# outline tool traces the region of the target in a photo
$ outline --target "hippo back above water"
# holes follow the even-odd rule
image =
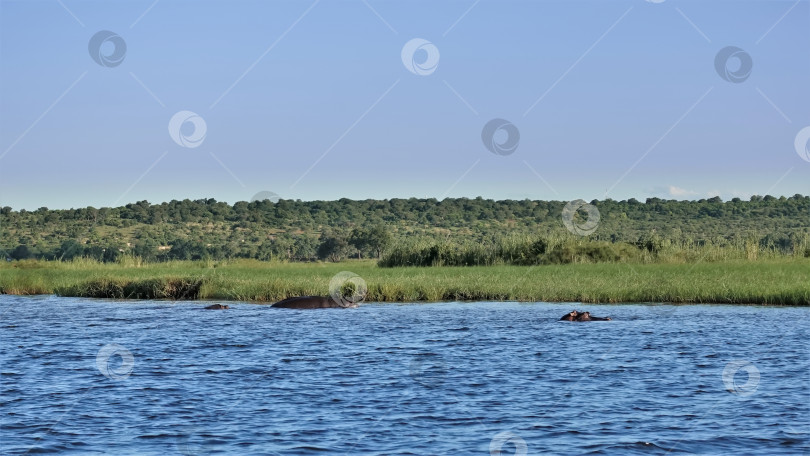
[[[207,306],[203,309],[210,310],[222,310],[229,309],[229,305],[219,304],[214,304]]]
[[[353,308],[357,307],[357,304],[348,301],[344,302],[340,300],[336,300],[330,296],[329,297],[313,296],[301,296],[299,297],[291,297],[275,303],[271,307],[281,308],[304,309],[329,308]]]

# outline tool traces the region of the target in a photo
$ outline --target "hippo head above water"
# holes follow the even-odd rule
[[[574,310],[566,314],[559,320],[564,321],[580,321],[578,322],[587,321],[609,321],[612,319],[609,317],[601,317],[591,316],[589,312],[581,312]]]

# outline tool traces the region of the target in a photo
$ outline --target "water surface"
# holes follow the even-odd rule
[[[0,372],[2,381],[0,401],[0,453],[151,454],[486,454],[501,447],[503,454],[761,454],[798,454],[810,452],[810,352],[808,348],[809,309],[760,307],[533,304],[506,303],[368,304],[358,309],[292,310],[235,302],[228,311],[202,311],[207,303],[91,300],[74,298],[0,296]],[[556,320],[574,307],[615,318],[610,322],[573,323]]]

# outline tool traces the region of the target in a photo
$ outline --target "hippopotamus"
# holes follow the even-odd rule
[[[577,321],[609,321],[612,319],[609,317],[601,317],[591,316],[589,312],[585,311],[587,312],[580,313],[577,317]]]
[[[566,314],[559,320],[564,321],[609,321],[612,319],[609,317],[601,317],[591,316],[589,312],[581,312],[574,310]]]
[[[271,307],[281,308],[304,309],[327,308],[356,308],[357,304],[350,301],[337,300],[330,296],[326,297],[316,296],[301,296],[297,297],[293,297],[274,303]]]
[[[210,310],[220,310],[229,309],[229,305],[219,304],[214,304],[207,306],[203,309]]]

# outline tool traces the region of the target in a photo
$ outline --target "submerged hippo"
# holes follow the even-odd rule
[[[218,304],[213,304],[208,306],[207,306],[203,309],[210,310],[220,310],[229,309],[229,307],[228,305]]]
[[[275,303],[271,307],[284,308],[303,309],[326,308],[353,308],[357,307],[357,304],[350,301],[335,300],[333,297],[309,296],[302,296],[298,297],[291,297]]]
[[[609,321],[612,319],[609,317],[601,317],[591,316],[589,312],[585,311],[587,312],[580,313],[577,317],[577,321]]]
[[[609,317],[601,317],[591,316],[589,312],[581,312],[574,310],[566,314],[559,320],[564,321],[609,321],[612,319]]]

